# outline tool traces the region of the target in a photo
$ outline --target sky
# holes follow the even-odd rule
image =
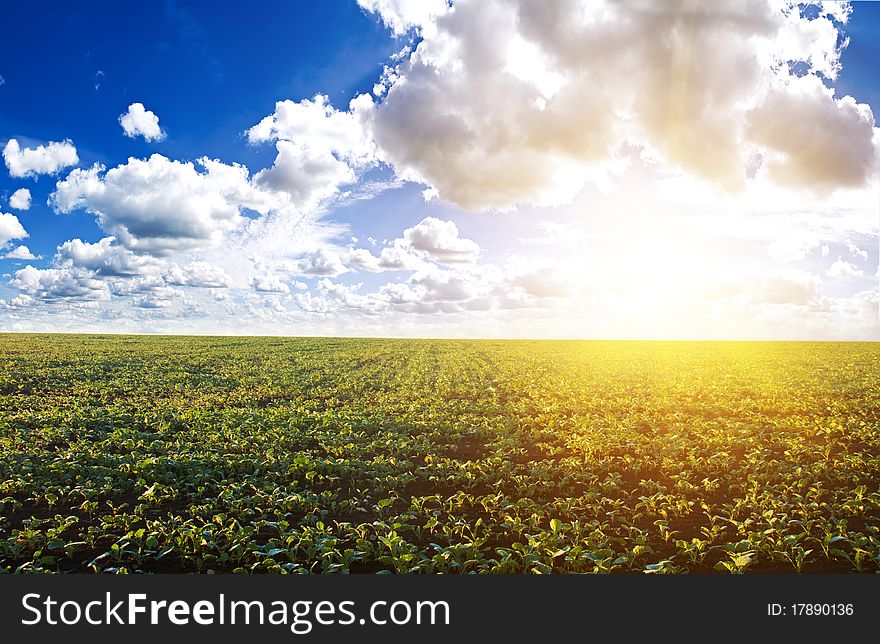
[[[0,68],[0,331],[538,338],[880,340],[880,131],[873,116],[880,108],[880,3],[854,2],[584,0],[354,0],[227,3],[169,0],[163,3],[37,2],[0,4],[4,41]]]

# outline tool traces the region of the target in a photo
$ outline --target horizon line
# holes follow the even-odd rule
[[[452,337],[436,336],[381,336],[359,335],[309,335],[186,333],[132,332],[66,331],[12,331],[0,330],[0,336],[92,336],[173,338],[178,337],[219,338],[286,339],[337,339],[362,340],[454,341],[465,342],[473,341],[542,342],[643,342],[732,343],[838,343],[861,344],[880,344],[880,339],[872,340],[848,339],[780,339],[758,338],[664,338],[629,337],[604,338],[600,337],[515,337],[493,336]]]

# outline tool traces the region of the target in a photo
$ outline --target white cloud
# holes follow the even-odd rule
[[[11,208],[24,211],[29,210],[31,203],[31,194],[28,188],[19,188],[9,197],[9,204]]]
[[[132,303],[135,307],[146,309],[169,309],[173,307],[176,301],[184,299],[181,292],[177,289],[166,286],[159,286],[148,290],[144,293],[133,298]]]
[[[348,251],[346,260],[349,266],[357,270],[364,270],[370,272],[380,272],[383,270],[381,266],[379,258],[375,257],[369,250],[361,248],[353,248]]]
[[[358,4],[367,11],[378,14],[383,23],[393,34],[398,36],[406,34],[411,28],[423,28],[430,25],[433,18],[444,13],[448,10],[447,0],[357,0]]]
[[[378,272],[398,270],[416,270],[426,267],[426,260],[449,265],[475,263],[481,251],[479,245],[472,240],[460,237],[456,224],[450,220],[443,220],[432,217],[426,217],[417,224],[403,231],[403,236],[386,243],[377,256],[367,249],[361,248],[349,248],[345,260],[348,265],[355,269],[370,272]]]
[[[862,261],[867,262],[869,258],[869,254],[867,250],[862,249],[851,240],[847,240],[846,245],[849,252],[855,257],[862,259]]]
[[[174,161],[154,153],[148,160],[130,158],[127,163],[110,169],[102,176],[105,167],[96,164],[87,170],[77,168],[56,185],[56,189],[49,199],[56,212],[67,213],[80,207],[96,215],[102,228],[117,238],[118,242],[131,249],[158,253],[176,250],[210,247],[216,244],[224,234],[243,225],[242,208],[248,208],[263,214],[284,204],[277,196],[255,188],[249,181],[247,168],[237,164],[228,165],[206,158],[199,159],[200,172],[192,162]]]
[[[809,20],[798,10],[790,10],[788,16],[776,35],[773,45],[779,60],[802,61],[808,64],[815,71],[832,80],[836,78],[840,70],[840,50],[847,46],[848,39],[840,38],[842,42],[838,43],[839,33],[831,19]],[[826,2],[820,14],[823,18],[832,18],[842,23],[847,23],[852,9],[848,2]],[[834,9],[829,5],[837,5]]]
[[[356,175],[347,164],[328,153],[317,152],[309,148],[300,146],[288,141],[278,141],[276,145],[277,155],[273,166],[255,173],[254,180],[257,185],[268,189],[284,191],[290,195],[293,204],[301,209],[308,210],[316,208],[321,202],[337,193],[341,185],[353,183],[356,179]]]
[[[331,304],[323,297],[314,295],[310,292],[296,293],[293,297],[295,304],[302,310],[309,313],[313,313],[326,314],[331,312],[333,308]]]
[[[347,111],[336,110],[322,94],[313,98],[297,102],[288,100],[276,102],[275,111],[247,131],[248,140],[253,144],[274,141],[278,154],[272,167],[260,171],[253,178],[257,185],[285,191],[290,195],[295,206],[306,210],[314,208],[322,201],[336,194],[343,185],[355,182],[357,172],[377,162],[377,152],[369,133],[368,122],[373,112],[373,103],[368,95],[361,95],[351,101]]]
[[[800,234],[779,239],[771,243],[767,248],[769,256],[777,261],[784,262],[790,262],[801,261],[805,259],[809,253],[820,247],[820,242],[816,237]]]
[[[752,278],[748,283],[746,290],[747,294],[753,301],[774,304],[790,304],[803,305],[809,303],[818,296],[822,280],[814,274],[806,271],[791,269],[785,269],[780,271],[775,271]]]
[[[382,248],[378,257],[372,254],[368,249],[360,248],[349,249],[346,259],[347,264],[355,269],[370,272],[378,272],[400,270],[416,270],[424,265],[424,260],[414,254],[407,246],[403,239],[397,239],[388,246]]]
[[[132,138],[138,136],[142,136],[147,142],[160,141],[166,137],[166,133],[160,128],[158,116],[153,112],[145,109],[144,105],[138,101],[129,105],[127,112],[119,116],[119,122],[123,129],[126,136]]]
[[[104,281],[82,274],[70,269],[38,269],[29,265],[16,271],[10,284],[35,300],[57,301],[62,300],[79,300],[108,301],[110,297],[109,288]]]
[[[555,297],[566,297],[572,294],[573,286],[569,277],[565,275],[558,266],[548,265],[534,268],[520,272],[512,276],[509,281],[512,286],[521,288],[526,294],[540,298]]]
[[[21,260],[35,260],[40,258],[34,255],[26,245],[18,245],[16,248],[2,256],[3,258]]]
[[[826,193],[838,187],[859,187],[865,185],[876,169],[878,152],[873,138],[875,122],[871,108],[866,104],[858,104],[852,96],[835,99],[833,90],[826,88],[820,79],[814,76],[790,79],[770,92],[759,106],[748,113],[746,129],[749,139],[769,152],[766,162],[768,175],[779,184],[796,186],[820,193]]]
[[[855,265],[840,258],[837,259],[827,271],[827,276],[834,278],[851,278],[862,277],[864,274],[862,270],[857,268]]]
[[[362,295],[358,293],[363,284],[346,285],[335,283],[326,278],[319,280],[317,286],[322,298],[326,301],[332,303],[333,308],[352,309],[368,313],[374,313],[384,308],[384,303],[369,295]],[[299,294],[293,297],[299,306],[300,304]]]
[[[551,7],[523,0],[457,0],[454,10],[435,16],[406,18],[413,4],[376,1],[360,3],[378,14],[397,34],[416,22],[421,25],[422,40],[389,75],[390,85],[372,120],[372,131],[384,157],[402,178],[424,183],[443,199],[469,209],[506,208],[525,202],[549,206],[570,201],[597,166],[611,162],[620,142],[627,139],[651,149],[656,158],[729,191],[743,188],[756,168],[782,185],[825,193],[837,188],[863,186],[875,168],[877,153],[870,108],[849,97],[835,98],[816,76],[835,77],[844,42],[829,15],[845,21],[848,12],[828,9],[809,21],[795,4],[763,0],[662,4],[561,2]],[[788,73],[788,62],[805,64],[808,75],[798,79]]]
[[[138,255],[115,243],[115,237],[104,237],[96,243],[88,243],[78,239],[69,240],[58,246],[53,262],[56,267],[84,269],[95,275],[111,277],[136,276],[144,273],[148,266],[155,266],[156,262],[153,258]]]
[[[19,178],[28,177],[34,177],[41,174],[54,174],[66,167],[77,164],[79,161],[75,147],[69,140],[62,142],[51,142],[46,145],[39,145],[35,147],[22,149],[17,140],[13,138],[8,141],[3,150],[3,157],[10,176]]]
[[[474,262],[479,254],[480,249],[478,244],[472,240],[459,237],[459,231],[454,221],[445,221],[432,217],[426,217],[416,225],[404,231],[403,237],[410,248],[424,253],[429,257],[439,262],[449,264]]]
[[[348,270],[338,255],[327,249],[323,248],[318,248],[310,253],[303,259],[298,262],[295,269],[296,273],[300,275],[321,276],[336,276],[346,272]]]
[[[163,275],[165,282],[170,285],[209,288],[223,288],[231,286],[232,280],[224,269],[203,261],[192,261],[182,267],[173,262]]]
[[[312,99],[305,99],[299,102],[287,100],[277,102],[273,113],[248,130],[247,135],[250,142],[255,143],[283,140],[318,151],[328,151],[359,166],[373,162],[376,153],[374,145],[365,126],[373,103],[368,96],[361,95],[350,102],[349,111],[340,111],[330,105],[326,96],[319,94]]]
[[[254,276],[250,282],[251,288],[255,291],[265,293],[289,293],[290,289],[288,285],[275,275],[269,274],[260,274]]]
[[[0,248],[12,241],[10,240],[27,238],[28,234],[16,216],[12,214],[4,213],[0,212]]]

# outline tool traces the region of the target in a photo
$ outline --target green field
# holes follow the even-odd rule
[[[600,572],[878,572],[880,560],[880,345],[859,343],[732,343],[313,339],[39,335],[0,335],[0,569],[10,572],[328,572],[511,573]]]

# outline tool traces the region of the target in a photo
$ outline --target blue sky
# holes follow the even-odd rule
[[[800,7],[756,1],[732,4],[739,21],[708,5],[692,14],[659,2],[654,12],[633,13],[623,4],[588,18],[562,4],[552,16],[511,0],[472,1],[342,0],[335,2],[255,2],[229,6],[180,1],[159,3],[4,3],[0,23],[6,25],[0,68],[0,146],[6,150],[0,181],[0,330],[550,337],[704,337],[879,339],[877,281],[880,138],[873,116],[880,108],[880,3],[830,3]],[[128,128],[120,121],[137,104]]]

